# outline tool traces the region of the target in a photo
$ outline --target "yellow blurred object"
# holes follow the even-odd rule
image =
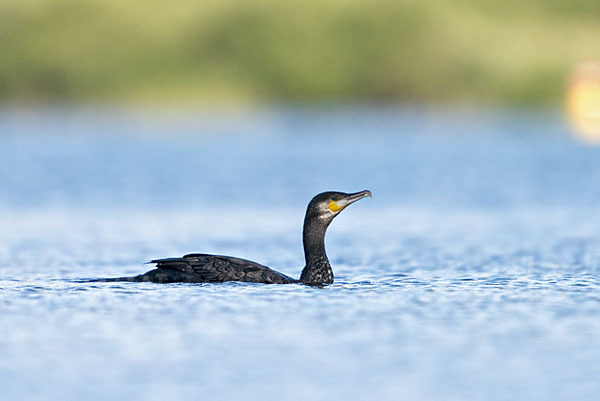
[[[577,66],[571,76],[568,87],[567,102],[568,111],[578,137],[588,142],[600,144],[600,64],[593,62],[587,62]]]

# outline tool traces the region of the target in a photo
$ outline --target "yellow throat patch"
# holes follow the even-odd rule
[[[336,213],[344,208],[338,204],[338,203],[332,200],[328,206],[328,209],[333,212]]]

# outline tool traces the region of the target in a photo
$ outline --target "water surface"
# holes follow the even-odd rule
[[[600,206],[600,151],[573,141],[559,116],[547,114],[368,109],[318,111],[278,110],[242,114],[64,110],[36,111],[4,110],[0,115],[0,385],[1,399],[38,400],[102,399],[311,400],[417,399],[422,400],[595,400],[600,390]],[[301,226],[306,204],[315,193],[331,189],[349,191],[370,189],[375,196],[348,207],[331,225],[326,243],[337,281],[325,288],[234,283],[214,284],[84,283],[83,279],[137,274],[148,269],[147,260],[199,251],[245,257],[297,277],[303,265]]]

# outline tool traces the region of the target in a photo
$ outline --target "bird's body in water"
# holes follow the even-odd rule
[[[262,265],[243,259],[232,257],[207,254],[189,254],[179,258],[156,259],[149,263],[156,263],[156,268],[138,276],[102,279],[96,281],[122,281],[168,283],[181,282],[197,283],[204,282],[220,282],[235,281],[280,284],[301,283],[311,285],[332,284],[334,279],[333,272],[325,251],[324,239],[327,228],[333,219],[347,206],[365,197],[371,197],[371,193],[367,190],[349,194],[338,192],[324,192],[314,197],[308,205],[304,222],[303,235],[303,243],[306,263],[299,280],[287,276]]]

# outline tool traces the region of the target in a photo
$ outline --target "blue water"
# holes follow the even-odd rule
[[[315,110],[257,110],[245,112],[85,109],[70,110],[0,110],[0,399],[13,400],[366,400],[596,400],[600,391],[600,150],[574,141],[559,112],[541,113],[374,108]],[[148,270],[147,260],[193,252],[211,252],[248,258],[296,277],[302,269],[301,226],[306,204],[314,194],[326,190],[356,191],[369,188],[375,196],[350,206],[329,227],[326,244],[337,282],[325,288],[233,283],[218,284],[80,283],[81,279],[135,274]]]

